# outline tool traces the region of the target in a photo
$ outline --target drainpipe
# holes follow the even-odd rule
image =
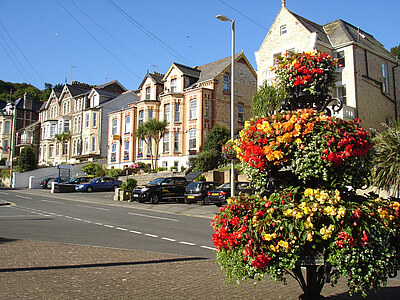
[[[392,69],[393,80],[394,96],[395,112],[395,120],[398,121],[398,115],[397,98],[396,84],[395,75],[395,67],[396,69],[399,65],[397,61],[396,64]]]

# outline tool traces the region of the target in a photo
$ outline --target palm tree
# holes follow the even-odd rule
[[[134,134],[137,137],[135,138],[141,139],[146,143],[147,147],[150,147],[151,165],[152,169],[156,169],[154,168],[153,157],[153,153],[151,147],[151,145],[149,145],[148,140],[150,137],[150,135],[145,123],[139,125]]]
[[[63,147],[64,144],[71,141],[71,133],[69,130],[68,132],[64,132],[60,134],[56,134],[55,136],[55,140],[59,143],[61,143],[62,147]],[[65,155],[66,160],[66,164],[68,160],[67,154],[70,152],[68,150]]]
[[[160,140],[163,138],[164,134],[168,132],[167,127],[167,120],[159,121],[153,118],[149,120],[145,123],[144,124],[147,129],[149,136],[154,140],[155,144],[155,168],[157,168],[158,164],[158,160],[159,146]]]

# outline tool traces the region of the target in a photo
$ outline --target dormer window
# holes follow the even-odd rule
[[[171,87],[170,85],[171,89],[171,93],[178,91],[177,90],[177,79],[175,78],[176,79],[171,79]]]
[[[150,100],[151,98],[151,87],[147,87],[146,90],[146,100]]]
[[[287,33],[287,29],[286,24],[281,26],[280,27],[280,34],[281,36]]]

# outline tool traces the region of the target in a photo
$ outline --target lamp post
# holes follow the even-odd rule
[[[10,161],[10,187],[13,187],[13,161],[15,142],[15,128],[17,108],[16,105],[17,105],[16,101],[13,105],[13,113],[11,130],[11,134]]]
[[[232,35],[231,42],[232,43],[231,48],[231,81],[230,79],[231,87],[231,116],[230,120],[231,126],[231,138],[232,142],[234,139],[234,81],[235,59],[235,21],[230,19],[227,17],[223,15],[217,15],[217,19],[221,21],[227,21],[231,22],[232,26],[232,30],[231,31]],[[231,163],[231,197],[235,197],[235,181],[234,164],[234,160],[232,160]]]

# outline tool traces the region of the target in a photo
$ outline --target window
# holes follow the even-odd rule
[[[74,128],[73,126],[74,130],[74,134],[75,133],[79,131],[78,128],[78,119],[76,116],[74,119]]]
[[[167,120],[165,121],[170,122],[170,104],[165,104],[164,107],[164,120]]]
[[[54,157],[54,145],[49,145],[49,157],[52,158]]]
[[[226,74],[224,74],[223,77],[223,91],[229,91],[230,89],[230,76]]]
[[[130,143],[129,141],[125,141],[124,154],[124,155],[123,159],[125,160],[129,160],[129,153]]]
[[[281,55],[280,51],[279,53],[274,54],[273,57],[273,65],[275,66],[277,65],[279,60],[278,57],[282,56]]]
[[[196,119],[197,117],[197,101],[198,100],[194,99],[190,101],[190,120]]]
[[[67,155],[68,151],[68,143],[63,143],[62,155]]]
[[[86,113],[85,116],[85,127],[88,128],[90,127],[90,117],[89,113]]]
[[[171,79],[171,93],[176,92],[177,90],[177,79]]]
[[[128,116],[125,116],[125,127],[124,132],[126,133],[130,133],[131,131],[131,120],[130,115],[126,115]]]
[[[336,52],[336,59],[338,59],[337,68],[341,68],[345,67],[345,56],[344,51],[338,51],[340,52]]]
[[[85,137],[84,140],[84,153],[88,153],[89,151],[89,137]]]
[[[44,145],[43,150],[43,160],[45,160],[47,158],[46,153],[46,145]]]
[[[2,122],[0,122],[0,133],[2,133]]]
[[[150,136],[147,141],[147,155],[148,157],[151,156],[152,144],[152,139]]]
[[[346,104],[346,90],[345,86],[337,86],[335,89],[335,97],[341,100],[342,100],[343,104]]]
[[[112,120],[112,134],[115,135],[117,134],[117,120],[116,118]]]
[[[238,105],[238,121],[240,122],[244,122],[244,106],[242,105]]]
[[[204,105],[205,107],[205,118],[208,119],[209,119],[209,99],[205,99]]]
[[[383,62],[382,65],[382,88],[384,93],[389,93],[388,80],[387,66],[386,62]]]
[[[112,143],[111,148],[111,155],[110,160],[112,161],[116,161],[116,143]]]
[[[141,110],[139,112],[139,119],[138,123],[139,122],[138,124],[139,126],[143,124],[144,122],[144,112],[145,111]]]
[[[58,157],[60,154],[60,144],[58,143],[56,143],[56,151],[55,155]]]
[[[169,152],[169,133],[167,132],[164,136],[164,143],[163,152]]]
[[[73,150],[73,155],[76,155],[77,153],[77,140],[74,140],[73,143],[72,148],[73,146],[72,152]],[[57,148],[58,148],[56,145],[56,150],[57,152]],[[57,153],[56,155],[58,155]]]
[[[10,121],[5,121],[4,126],[5,124],[4,129],[4,133],[6,134],[10,133]]]
[[[179,132],[175,131],[174,134],[174,152],[179,152]]]
[[[152,119],[153,117],[153,111],[154,110],[150,109],[148,111],[148,120]]]
[[[179,122],[180,120],[180,105],[179,103],[175,103],[175,114],[174,118],[175,122]]]
[[[283,35],[287,33],[287,29],[286,24],[281,26],[280,27],[280,35]]]
[[[142,139],[138,139],[138,157],[142,157],[143,155],[143,148],[144,140]]]
[[[57,127],[56,124],[51,124],[50,127],[50,137],[53,138],[55,136]]]
[[[62,132],[68,132],[70,129],[70,121],[68,120],[64,120],[64,130],[63,128],[64,131]]]
[[[93,112],[93,118],[92,122],[93,128],[96,128],[97,126],[97,112]]]
[[[196,129],[190,129],[189,134],[189,150],[196,150]]]
[[[151,87],[147,87],[146,90],[146,100],[150,100],[151,98]]]
[[[92,136],[92,152],[96,152],[96,137],[94,136]]]

